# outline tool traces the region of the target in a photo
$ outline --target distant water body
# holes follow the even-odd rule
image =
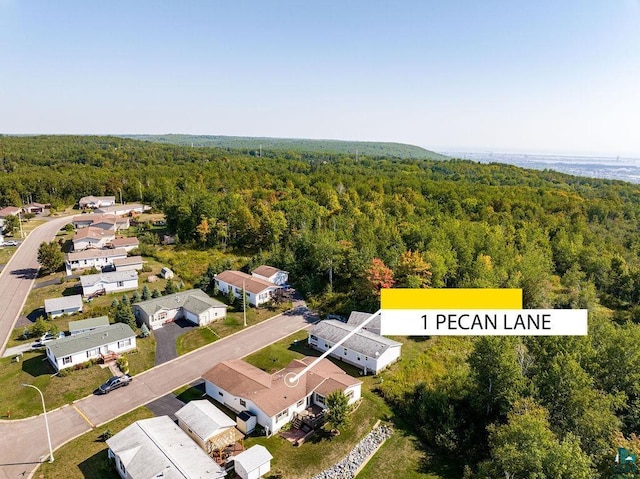
[[[455,158],[465,159],[483,163],[504,163],[526,168],[543,170],[547,169],[578,176],[621,180],[634,183],[640,183],[640,159],[625,158],[547,155],[461,152],[444,152],[445,155]]]

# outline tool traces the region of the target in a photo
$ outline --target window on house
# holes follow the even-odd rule
[[[329,348],[328,342],[327,344],[325,341],[324,346],[325,348]]]
[[[357,361],[361,361],[359,360],[361,359],[359,355],[357,358]]]
[[[365,357],[365,361],[368,361],[368,357],[366,355]]]
[[[117,283],[117,287],[124,287],[124,282],[122,281],[118,281]]]
[[[346,394],[346,397],[350,399],[353,398],[354,394],[354,391],[353,390],[349,390]]]
[[[304,399],[301,400],[297,402],[297,407],[299,407],[303,405],[304,405],[305,401]]]
[[[313,335],[310,335],[310,339],[313,341],[317,341],[318,337],[317,339],[317,336]]]
[[[165,320],[167,318],[167,314],[166,312],[162,312],[158,314],[158,320],[161,321]]]
[[[72,362],[72,358],[71,356],[67,356],[62,359],[63,365],[70,364]]]
[[[347,354],[347,350],[348,352],[347,348],[343,348],[344,355],[346,356]]]
[[[219,396],[223,397],[223,393],[220,391],[218,392]]]
[[[284,410],[276,415],[276,422],[278,422],[288,415],[288,408]]]
[[[324,396],[320,395],[321,394],[316,393],[316,402],[323,405],[325,404],[325,400]]]
[[[246,401],[242,399],[239,400],[241,406],[244,407],[246,407]]]
[[[99,348],[95,348],[97,349],[93,349],[89,350],[86,352],[87,358],[95,357],[99,355]]]
[[[132,342],[131,343],[131,338],[127,338],[127,339],[120,341],[118,341],[118,348],[120,349],[124,347],[131,346]]]

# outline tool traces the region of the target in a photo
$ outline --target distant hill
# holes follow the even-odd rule
[[[248,137],[169,134],[167,135],[119,135],[125,138],[185,146],[226,148],[236,150],[244,150],[259,151],[261,144],[263,151],[288,151],[301,153],[356,154],[356,148],[359,155],[371,157],[392,157],[404,159],[428,159],[443,160],[449,157],[415,146],[406,144],[385,142],[368,142],[329,140]]]

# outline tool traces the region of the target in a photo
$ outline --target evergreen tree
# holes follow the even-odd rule
[[[152,292],[152,298],[157,298],[162,296],[162,294],[159,289],[155,288],[154,289]]]
[[[168,279],[164,289],[163,290],[163,295],[167,295],[175,293],[178,291],[178,288],[172,279]]]
[[[151,292],[148,286],[148,285],[145,284],[142,290],[141,300],[146,301],[152,298]]]

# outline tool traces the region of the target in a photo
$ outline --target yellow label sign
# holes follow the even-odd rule
[[[486,289],[459,288],[455,289],[381,289],[381,310],[402,309],[522,309],[522,289]]]

